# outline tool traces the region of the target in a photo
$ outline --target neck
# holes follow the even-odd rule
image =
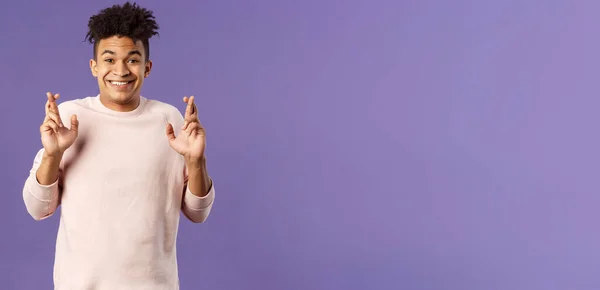
[[[140,96],[136,96],[124,102],[116,102],[109,99],[111,98],[106,97],[101,94],[99,98],[101,103],[107,108],[114,111],[121,112],[127,112],[135,110],[139,105],[140,103]]]

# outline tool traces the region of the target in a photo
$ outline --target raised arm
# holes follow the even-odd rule
[[[207,218],[212,207],[215,196],[215,192],[213,183],[207,172],[206,159],[204,155],[206,142],[206,136],[205,131],[198,118],[198,111],[194,102],[194,98],[192,95],[190,98],[184,97],[183,100],[187,105],[183,119],[179,113],[175,125],[180,132],[176,137],[173,124],[167,124],[166,133],[170,144],[173,149],[184,157],[186,166],[185,170],[185,175],[186,185],[183,198],[182,209],[186,217],[192,221],[198,223],[204,222]]]
[[[60,203],[60,187],[59,183],[61,171],[60,165],[63,154],[76,140],[78,133],[78,121],[75,115],[71,116],[70,128],[65,127],[61,118],[56,100],[60,97],[47,92],[47,100],[45,108],[46,116],[40,128],[41,137],[43,148],[39,150],[34,159],[32,167],[23,187],[23,197],[27,211],[36,220],[42,220],[52,215]]]

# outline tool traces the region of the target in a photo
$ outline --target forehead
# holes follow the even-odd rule
[[[128,37],[112,36],[112,37],[100,40],[98,44],[97,53],[102,54],[105,50],[109,50],[117,54],[128,54],[130,51],[137,50],[144,55],[144,47],[143,43],[139,40],[135,41]]]

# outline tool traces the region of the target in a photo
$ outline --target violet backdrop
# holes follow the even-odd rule
[[[217,200],[206,224],[196,225],[182,218],[178,246],[182,289],[321,289],[325,290],[380,289],[504,289],[508,290],[593,289],[600,288],[600,231],[597,226],[600,219],[600,156],[598,79],[600,75],[600,3],[573,1],[401,1],[333,0],[181,1],[139,1],[154,12],[161,27],[160,36],[151,40],[152,75],[146,81],[142,95],[184,107],[181,97],[195,94],[201,119],[207,129],[209,170],[217,185]],[[87,64],[93,50],[84,40],[88,17],[116,1],[32,1],[12,1],[0,10],[0,86],[2,97],[0,120],[4,128],[0,143],[2,198],[0,253],[0,283],[2,289],[51,289],[53,257],[59,215],[38,223],[27,215],[20,191],[40,142],[38,128],[43,118],[46,91],[61,93],[63,101],[98,94]]]

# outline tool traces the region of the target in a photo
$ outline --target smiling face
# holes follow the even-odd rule
[[[112,36],[112,37],[100,40],[97,45],[95,59],[90,60],[90,66],[93,76],[97,78],[100,94],[100,100],[107,108],[117,111],[130,111],[135,109],[139,103],[141,88],[145,77],[149,75],[152,65],[152,61],[146,61],[145,49],[141,40],[133,41],[131,38],[125,37]]]

